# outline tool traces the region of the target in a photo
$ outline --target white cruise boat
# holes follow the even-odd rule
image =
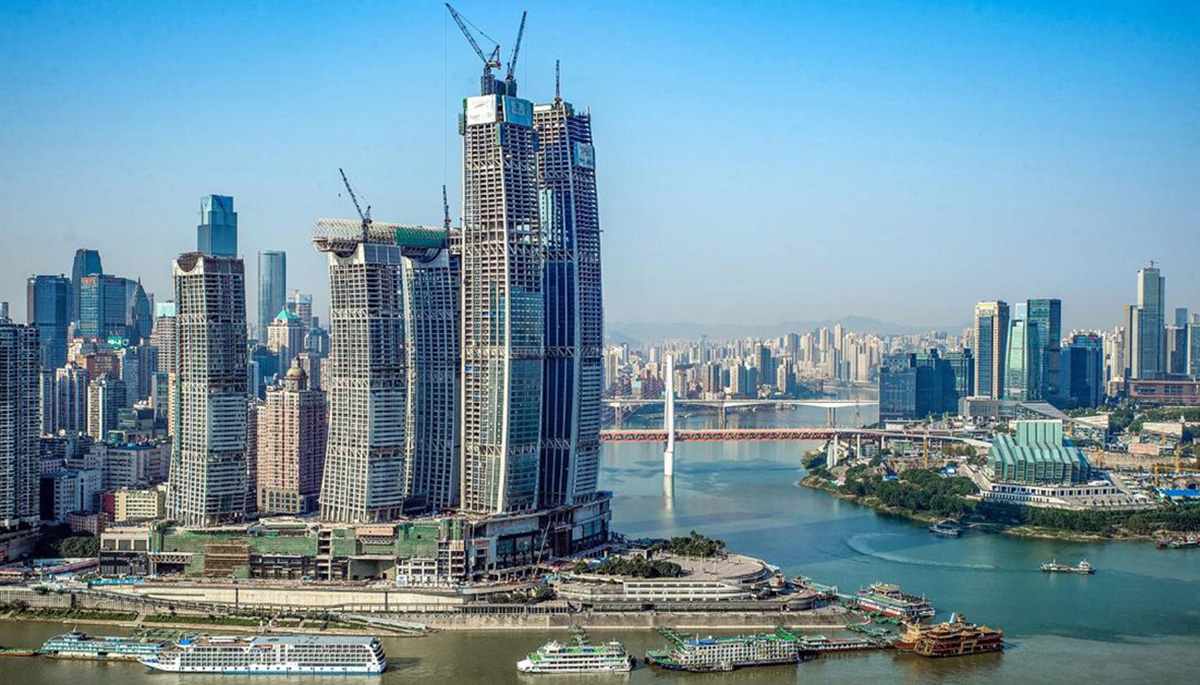
[[[613,641],[595,645],[589,643],[583,629],[573,628],[574,644],[565,644],[553,640],[543,645],[525,659],[517,663],[518,670],[523,673],[629,673],[633,667],[633,660],[620,642]]]
[[[279,635],[253,636],[210,636],[181,640],[154,656],[141,659],[141,663],[152,669],[174,673],[311,675],[332,674],[376,675],[385,672],[387,662],[380,640],[376,637],[297,635]]]

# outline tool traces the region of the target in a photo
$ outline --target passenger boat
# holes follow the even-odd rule
[[[666,669],[699,672],[711,672],[730,671],[742,667],[798,663],[801,655],[801,641],[799,637],[780,627],[775,633],[727,637],[711,637],[699,638],[666,630],[658,630],[673,643],[670,647],[660,650],[647,650],[646,662]]]
[[[929,526],[928,529],[933,533],[940,536],[951,537],[961,537],[963,533],[962,529],[950,521],[940,521]]]
[[[1040,568],[1042,572],[1057,573],[1093,574],[1095,571],[1094,567],[1085,559],[1075,566],[1059,563],[1055,560],[1042,564]]]
[[[136,661],[146,657],[156,656],[168,645],[167,641],[144,638],[98,636],[90,636],[78,630],[73,631],[47,639],[38,651],[45,656],[53,658],[98,660],[115,660]]]
[[[897,586],[892,584],[874,583],[865,590],[860,590],[856,593],[855,602],[860,609],[871,612],[878,612],[902,620],[911,622],[933,617],[936,613],[934,605],[925,598],[905,593]]]
[[[1003,631],[967,622],[961,614],[954,614],[949,622],[931,625],[908,624],[904,633],[899,636],[893,644],[897,650],[908,651],[930,658],[938,658],[996,652],[1004,650]]]
[[[553,640],[546,643],[517,663],[517,670],[523,673],[626,673],[632,670],[635,662],[620,642],[612,641],[602,644],[594,645],[589,642],[585,632],[578,628],[572,628],[573,644],[566,644]]]
[[[0,647],[0,657],[30,657],[38,655],[38,649],[10,648]]]
[[[379,637],[271,634],[259,636],[212,636],[182,639],[156,656],[144,658],[140,661],[150,669],[175,673],[317,675],[377,675],[386,671],[387,661]]]

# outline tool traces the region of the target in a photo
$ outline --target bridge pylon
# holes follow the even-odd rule
[[[663,455],[664,477],[674,477],[675,422],[674,362],[673,355],[669,354],[665,358],[666,366],[666,372],[664,396],[664,428],[667,440]]]

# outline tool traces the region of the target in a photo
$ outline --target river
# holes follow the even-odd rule
[[[833,657],[795,666],[766,667],[725,674],[675,674],[640,666],[629,677],[518,676],[513,664],[547,638],[567,636],[543,632],[446,632],[427,637],[385,640],[391,668],[381,681],[388,684],[418,682],[427,685],[470,683],[722,682],[763,683],[904,681],[909,682],[1009,682],[1014,683],[1195,682],[1200,662],[1200,550],[1156,550],[1152,544],[1137,542],[1087,543],[1022,539],[973,531],[960,539],[938,538],[921,526],[795,484],[804,474],[799,458],[812,443],[682,443],[677,446],[675,483],[669,497],[662,486],[661,447],[647,444],[607,444],[603,452],[603,487],[615,491],[614,527],[634,537],[684,534],[693,529],[726,540],[730,549],[767,559],[789,574],[802,573],[849,591],[876,581],[892,582],[935,601],[942,619],[957,610],[974,621],[1005,629],[1008,648],[1005,653],[936,661],[888,652]],[[147,674],[137,665],[0,658],[0,680],[67,685],[97,685],[104,683],[234,682],[231,678]],[[730,426],[822,425],[826,419],[823,409],[801,408],[730,416]],[[61,624],[33,622],[0,622],[0,645],[32,646],[64,628]],[[593,639],[621,639],[635,655],[663,642],[651,631],[593,632]],[[1099,569],[1093,576],[1043,574],[1037,566],[1053,557],[1072,564],[1085,557]],[[711,426],[712,416],[683,416],[680,427]],[[95,628],[101,632],[124,633],[119,628]],[[282,682],[286,679],[267,677],[262,682]]]

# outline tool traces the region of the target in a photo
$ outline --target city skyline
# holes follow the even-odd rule
[[[1063,330],[1121,324],[1127,272],[1154,258],[1173,279],[1167,309],[1200,303],[1200,275],[1187,268],[1200,250],[1186,235],[1196,211],[1197,135],[1187,120],[1197,98],[1184,84],[1197,59],[1184,45],[1200,23],[1188,8],[1061,7],[1056,13],[1036,9],[892,8],[873,18],[864,9],[762,8],[729,18],[718,9],[623,8],[592,18],[533,3],[533,23],[564,30],[530,31],[519,75],[531,100],[550,101],[555,57],[563,57],[563,83],[605,114],[594,122],[597,138],[614,141],[599,154],[599,200],[614,231],[610,245],[618,278],[605,285],[609,328],[632,322],[770,325],[789,319],[833,319],[852,314],[952,331],[977,300],[1057,297],[1065,303]],[[306,245],[311,217],[349,215],[334,169],[344,164],[380,218],[440,223],[439,186],[445,180],[458,207],[453,112],[478,77],[440,3],[424,7],[316,8],[304,18],[282,6],[227,9],[199,22],[222,21],[224,52],[197,44],[176,11],[140,7],[137,21],[121,22],[129,7],[101,17],[84,8],[58,26],[54,7],[6,9],[5,42],[19,47],[50,33],[72,48],[54,56],[33,49],[14,55],[0,73],[17,86],[0,113],[10,124],[0,136],[18,174],[0,192],[0,227],[26,231],[49,206],[89,205],[89,214],[63,214],[14,261],[0,263],[0,299],[19,302],[28,275],[69,273],[69,253],[82,244],[102,251],[107,272],[141,280],[160,302],[170,290],[168,260],[192,244],[198,197],[216,192],[236,198],[249,280],[259,251],[290,251],[289,285],[317,295],[317,314],[329,311],[323,261]],[[321,101],[345,101],[409,71],[424,74],[396,95],[373,88],[372,96],[438,102],[443,106],[395,107],[385,123]],[[412,50],[386,66],[338,38],[369,22],[391,25]],[[774,249],[762,252],[752,268],[731,268],[726,257],[730,226],[745,226]],[[696,117],[685,114],[700,82],[723,82],[729,117]],[[460,9],[500,36],[510,35],[516,18],[510,9],[467,4]],[[627,56],[571,47],[600,41],[617,21],[629,27]],[[979,39],[969,48],[964,38],[921,58],[900,54],[907,41],[961,35]],[[117,23],[148,65],[132,65],[127,51],[96,57]],[[332,54],[305,57],[304,28],[321,20]],[[230,92],[207,103],[183,96],[183,84]],[[269,19],[273,39],[252,48],[244,41]],[[268,88],[265,65],[296,64]],[[636,73],[632,65],[653,56],[662,73]],[[225,69],[257,57],[265,67],[234,74]],[[735,54],[762,29],[761,51]],[[700,126],[713,161],[695,156]],[[1130,230],[1140,234],[1136,247],[1113,250]],[[671,292],[672,307],[643,296],[646,291]],[[94,97],[116,77],[121,82],[113,97]],[[794,271],[810,276],[795,286],[778,278]],[[694,187],[722,188],[696,204]],[[284,107],[297,121],[271,129]],[[730,45],[716,61],[701,45]],[[749,127],[766,127],[770,135],[748,138]],[[60,137],[47,138],[55,130],[89,131]],[[669,25],[663,36],[649,30],[650,23]],[[183,43],[169,53],[163,35]],[[350,76],[334,65],[356,64]],[[905,69],[924,67],[919,79]]]

